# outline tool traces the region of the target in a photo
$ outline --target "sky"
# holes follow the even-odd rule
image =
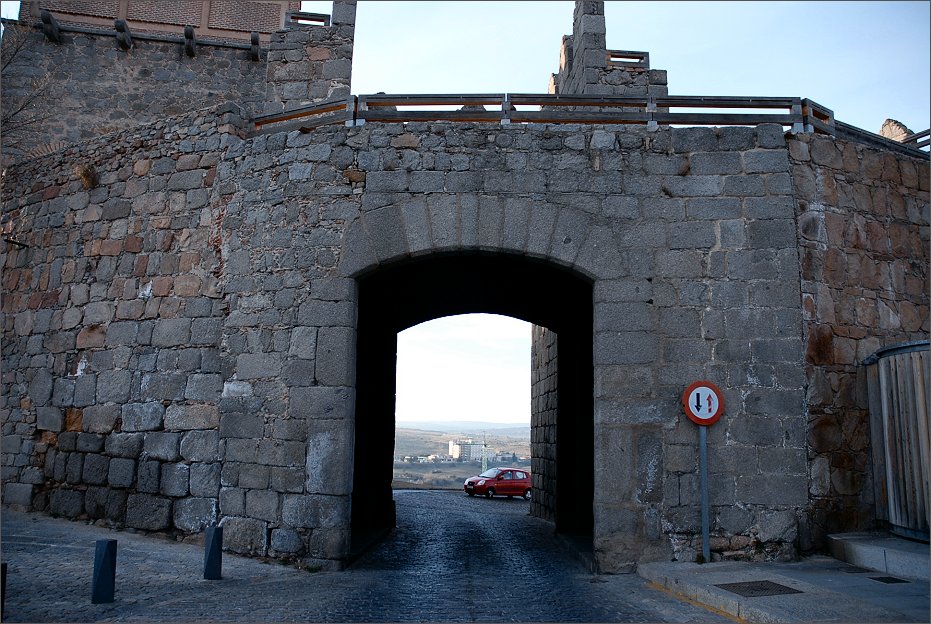
[[[929,49],[929,2],[717,2],[605,2],[607,48],[650,52],[651,67],[668,70],[669,92],[676,95],[806,96],[834,110],[836,118],[877,133],[886,117],[894,117],[916,131],[929,128]],[[550,73],[558,71],[560,37],[571,33],[574,2],[362,2],[358,4],[352,83],[352,93],[546,93]],[[430,321],[399,333],[396,420],[401,421],[466,420],[530,423],[530,325],[504,316],[470,315]],[[307,3],[305,10],[329,13],[330,2]]]
[[[405,423],[429,421],[477,421],[495,423],[530,424],[530,324],[510,317],[488,314],[471,314],[448,317],[426,322],[398,333],[396,420]]]
[[[605,5],[607,48],[649,52],[651,68],[667,70],[670,95],[805,96],[833,110],[837,119],[877,133],[886,118],[895,118],[916,132],[931,127],[931,2],[643,2],[607,1]],[[352,93],[545,93],[550,74],[557,71],[561,36],[571,33],[574,2],[362,2],[358,3],[352,81]],[[530,324],[492,315],[471,315],[427,322],[399,334],[397,421],[474,420],[493,422],[530,423]],[[305,11],[331,13],[332,2],[303,2]],[[3,2],[3,15],[15,16],[19,2]]]

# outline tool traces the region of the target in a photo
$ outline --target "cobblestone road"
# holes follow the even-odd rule
[[[314,622],[415,621],[611,621],[728,622],[723,618],[650,588],[637,575],[591,576],[561,542],[553,538],[551,525],[528,516],[528,504],[521,500],[469,498],[457,492],[396,491],[398,530],[344,572],[306,572],[290,567],[224,554],[223,581],[203,581],[202,577],[203,551],[200,547],[29,514],[3,513],[2,556],[9,565],[8,592],[3,621],[310,621]],[[95,539],[118,538],[116,603],[97,605],[89,603]]]

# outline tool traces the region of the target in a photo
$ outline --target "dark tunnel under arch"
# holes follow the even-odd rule
[[[352,504],[352,553],[357,554],[395,525],[395,511],[391,488],[394,447],[397,333],[427,320],[459,314],[490,313],[510,316],[550,329],[558,335],[555,529],[561,533],[591,536],[593,527],[594,461],[593,380],[593,320],[592,281],[578,273],[546,261],[511,254],[474,252],[429,255],[384,266],[358,277],[358,316],[354,462]]]

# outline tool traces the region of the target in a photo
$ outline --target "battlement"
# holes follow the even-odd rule
[[[182,0],[174,2],[150,2],[143,0],[44,0],[40,2],[21,2],[19,20],[29,24],[40,20],[42,10],[53,14],[61,25],[69,27],[114,28],[114,20],[124,20],[132,32],[145,33],[178,34],[183,32],[185,26],[191,26],[197,39],[203,40],[248,42],[252,32],[259,32],[263,41],[268,41],[271,33],[288,27],[293,13],[300,13],[300,2],[287,0],[253,0],[245,3],[232,0]]]
[[[300,3],[281,0],[242,3],[225,0],[187,0],[168,4],[123,0],[96,2],[53,0],[22,4],[19,22],[8,22],[4,42],[5,56],[16,50],[3,72],[4,109],[21,107],[29,123],[10,124],[5,128],[4,155],[7,159],[47,151],[106,133],[118,131],[191,110],[203,109],[225,101],[238,103],[249,116],[348,95],[351,76],[355,17],[355,0],[334,1],[332,15],[300,12]]]
[[[573,94],[627,96],[668,96],[666,71],[650,70],[649,53],[641,51],[609,50],[606,46],[606,29],[603,2],[584,1],[576,3],[573,24],[573,33],[563,37],[560,53],[560,71],[550,77],[549,93],[558,94]]]

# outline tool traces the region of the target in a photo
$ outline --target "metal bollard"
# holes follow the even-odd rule
[[[92,586],[92,596],[90,601],[94,604],[114,602],[117,544],[117,540],[104,539],[96,541],[95,559]]]
[[[5,562],[0,563],[0,620],[2,620],[5,604],[7,577],[7,563]]]
[[[204,567],[204,573],[203,578],[207,580],[222,580],[222,559],[223,527],[210,527],[206,529]]]

